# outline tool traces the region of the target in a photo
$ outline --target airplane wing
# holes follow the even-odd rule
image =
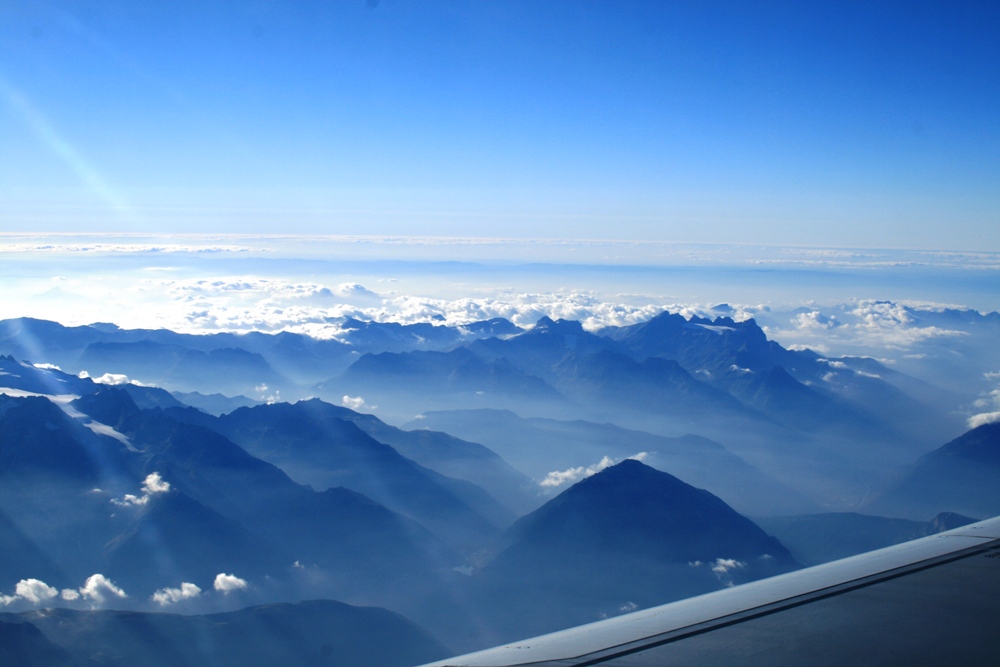
[[[755,582],[439,662],[427,667],[557,667],[603,665],[610,667],[646,667],[666,665],[955,665],[1000,665],[1000,521],[998,517],[925,538]]]

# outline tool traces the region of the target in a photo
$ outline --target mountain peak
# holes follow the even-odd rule
[[[636,460],[627,459],[579,482],[534,512],[521,519],[508,531],[512,540],[545,545],[547,549],[574,551],[583,545],[604,552],[618,552],[682,563],[721,557],[748,559],[767,554],[783,564],[793,564],[793,560],[783,546],[711,493],[694,487],[669,474],[650,467]]]

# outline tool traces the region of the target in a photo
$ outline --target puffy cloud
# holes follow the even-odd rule
[[[248,583],[247,581],[232,574],[220,573],[215,578],[213,586],[215,590],[219,591],[225,594],[239,590],[244,590],[248,588]]]
[[[49,601],[58,596],[59,591],[40,580],[32,578],[20,580],[16,585],[14,595],[0,595],[0,605],[5,606],[22,601],[37,605]]]
[[[124,507],[129,506],[140,506],[148,504],[150,498],[154,495],[168,492],[172,486],[162,478],[158,472],[153,472],[146,477],[141,488],[142,494],[138,496],[131,494],[126,494],[120,499],[112,499],[111,502],[116,505]]]
[[[792,319],[792,323],[795,328],[799,330],[828,330],[842,325],[837,320],[835,316],[828,316],[824,315],[819,311],[814,310],[807,313],[801,313],[797,315]]]
[[[66,601],[73,601],[77,600],[81,597],[79,591],[72,589],[63,589],[60,594],[61,598]]]
[[[163,606],[176,603],[184,600],[196,598],[200,596],[202,591],[197,585],[187,582],[182,582],[180,588],[165,588],[157,590],[151,597],[151,600]]]
[[[154,472],[146,476],[143,484],[142,489],[145,494],[150,495],[168,492],[170,489],[170,484],[162,479],[158,472]]]
[[[363,397],[352,397],[348,395],[344,395],[342,398],[342,404],[343,406],[356,411],[364,409],[375,410],[378,406],[367,404]]]
[[[58,594],[58,590],[37,579],[26,579],[18,582],[15,589],[16,595],[36,604],[55,598]]]
[[[126,598],[127,594],[110,580],[102,574],[97,573],[90,576],[79,590],[80,595],[85,599],[90,599],[97,603],[103,603],[107,595],[119,598]]]
[[[634,455],[620,459],[613,459],[605,455],[597,464],[586,467],[575,467],[560,471],[549,472],[544,479],[539,482],[540,487],[555,488],[568,483],[572,484],[580,480],[593,475],[624,460],[628,459],[642,461],[648,457],[649,452],[641,452]]]

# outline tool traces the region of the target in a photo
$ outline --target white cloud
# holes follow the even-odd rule
[[[91,378],[93,382],[100,384],[111,385],[123,385],[130,384],[130,381],[127,375],[119,374],[106,373],[99,377],[95,377]]]
[[[81,597],[79,591],[72,589],[63,589],[60,594],[61,598],[66,601],[72,601],[77,600]]]
[[[32,365],[37,369],[44,370],[54,370],[59,371],[63,370],[59,366],[49,363],[36,363]]]
[[[165,588],[157,590],[151,597],[151,600],[163,606],[176,603],[183,600],[196,598],[200,596],[202,591],[197,585],[187,582],[182,582],[180,588]]]
[[[835,316],[827,316],[815,310],[807,313],[801,313],[797,315],[792,319],[792,323],[795,328],[801,331],[825,331],[836,327],[841,326]]]
[[[248,586],[248,581],[231,574],[220,573],[215,577],[214,584],[214,589],[225,594],[239,590],[245,590]]]
[[[972,416],[968,418],[967,423],[968,428],[973,429],[986,424],[990,424],[1000,422],[1000,411],[995,412],[981,413]]]
[[[5,606],[24,601],[36,605],[49,601],[58,596],[59,591],[40,580],[32,578],[20,580],[16,585],[14,595],[0,595],[0,605]]]
[[[145,494],[151,495],[159,493],[164,493],[170,491],[170,484],[162,479],[158,472],[154,472],[146,476],[143,484],[142,489]]]
[[[544,479],[539,482],[540,487],[555,488],[568,483],[572,484],[580,480],[595,474],[624,460],[634,460],[643,461],[649,456],[649,452],[641,452],[634,455],[620,459],[613,459],[605,455],[598,463],[591,466],[570,468],[562,471],[553,471],[548,473]]]
[[[141,488],[142,494],[138,496],[131,494],[126,494],[120,499],[110,499],[113,504],[124,507],[129,506],[140,506],[148,504],[150,498],[154,495],[168,492],[172,486],[162,478],[158,472],[153,472],[146,477]]]
[[[367,404],[363,397],[352,397],[348,395],[344,395],[342,398],[342,405],[352,410],[357,411],[364,409],[374,410],[379,406]]]
[[[105,596],[113,596],[119,598],[126,598],[127,594],[110,580],[102,574],[97,573],[90,576],[86,581],[84,586],[79,589],[80,595],[85,599],[90,599],[97,603],[101,603],[105,600]]]
[[[37,579],[26,579],[18,582],[15,589],[16,595],[36,604],[55,598],[58,594],[58,590]]]

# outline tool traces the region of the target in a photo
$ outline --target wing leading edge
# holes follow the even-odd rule
[[[1000,516],[929,537],[724,590],[434,663],[426,667],[606,666],[641,667],[657,665],[996,664],[1000,650]]]

